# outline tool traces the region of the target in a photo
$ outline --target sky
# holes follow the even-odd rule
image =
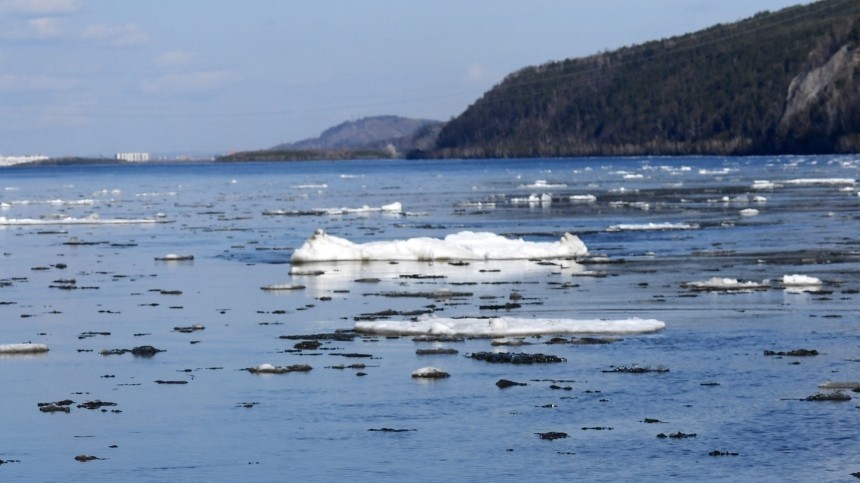
[[[388,114],[445,121],[455,117],[511,72],[527,66],[576,57],[681,34],[806,2],[795,0],[269,0],[0,0],[0,155],[112,156],[117,152],[148,152],[156,156],[205,155],[259,149],[316,136],[330,126],[368,116]]]

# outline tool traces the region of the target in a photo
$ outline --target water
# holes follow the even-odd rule
[[[794,183],[790,180],[860,178],[860,161],[856,157],[650,158],[628,159],[334,162],[9,168],[0,171],[0,216],[7,220],[85,218],[96,213],[103,224],[6,225],[1,228],[0,344],[32,341],[50,346],[47,355],[0,357],[0,461],[3,481],[260,481],[352,479],[358,481],[487,481],[585,479],[591,481],[646,480],[850,480],[858,465],[857,402],[805,402],[824,381],[860,381],[858,186],[846,182]],[[520,348],[492,348],[487,340],[434,344],[376,337],[325,343],[319,351],[289,352],[295,342],[278,337],[350,329],[355,316],[387,310],[409,311],[429,308],[438,315],[585,318],[656,318],[667,322],[666,330],[605,345],[546,345],[547,336]],[[290,253],[318,228],[356,242],[442,236],[463,230],[486,231],[538,241],[553,241],[566,231],[580,235],[590,251],[614,262],[563,268],[527,262],[359,264],[327,265],[322,276],[290,276]],[[566,363],[528,366],[494,365],[466,358],[466,354],[489,350],[540,352],[566,357]],[[685,284],[717,276],[767,282],[771,289],[739,293],[692,292]],[[379,206],[400,201],[406,214],[269,216],[263,212]],[[785,274],[806,274],[824,281],[819,293],[789,293],[775,283]],[[311,364],[312,372],[257,377],[241,369],[263,364]],[[473,295],[443,300],[383,297],[384,292],[435,291],[446,287]],[[411,379],[411,371],[429,364],[444,369],[452,377],[431,383]],[[151,358],[98,354],[102,350],[143,346],[165,350]],[[612,226],[651,223],[694,226],[692,230],[611,231]],[[668,373],[620,374],[603,371],[629,364],[669,368]],[[41,414],[36,403],[74,399],[70,413]],[[513,291],[523,295],[521,308],[506,311],[480,310],[479,305],[505,303]],[[819,350],[818,357],[764,357],[763,350],[787,351],[801,348]],[[416,348],[455,347],[459,355],[417,356]],[[306,290],[265,293],[260,286],[299,282]],[[115,402],[103,412],[75,407],[92,400]],[[155,261],[168,253],[194,255],[192,262]],[[111,224],[109,220],[154,218],[166,223]],[[494,385],[500,377],[529,384],[502,390]],[[569,437],[546,442],[536,432],[566,432]],[[529,195],[551,193],[551,203],[527,202]],[[772,189],[752,189],[756,179],[779,183]],[[344,358],[333,353],[371,353],[372,359]],[[196,324],[206,328],[186,335],[173,329]],[[697,436],[684,439],[656,438],[677,431]],[[83,464],[73,458],[82,453],[103,458]],[[594,195],[595,202],[571,202],[572,195]],[[403,274],[440,275],[446,278],[403,279]],[[331,367],[363,362],[364,370]],[[55,288],[73,278],[77,290]],[[355,283],[355,279],[379,277],[377,284]],[[747,208],[758,209],[757,217],[739,214]],[[156,380],[184,381],[188,384],[155,384]],[[713,450],[739,454],[712,458]],[[86,331],[111,333],[80,338]]]

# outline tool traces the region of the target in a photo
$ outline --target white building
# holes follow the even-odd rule
[[[115,159],[118,160],[132,162],[145,162],[150,161],[150,154],[143,152],[123,152],[121,153],[116,153]]]

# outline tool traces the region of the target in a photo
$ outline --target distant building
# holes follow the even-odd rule
[[[122,153],[116,153],[115,159],[118,160],[130,162],[145,162],[150,161],[150,154],[143,152],[124,152]]]

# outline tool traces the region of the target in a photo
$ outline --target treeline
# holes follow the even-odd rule
[[[765,12],[734,24],[718,25],[699,32],[590,56],[526,68],[510,75],[440,130],[434,149],[412,153],[416,156],[445,157],[553,157],[557,156],[804,153],[860,152],[860,0],[827,0],[774,13]]]

